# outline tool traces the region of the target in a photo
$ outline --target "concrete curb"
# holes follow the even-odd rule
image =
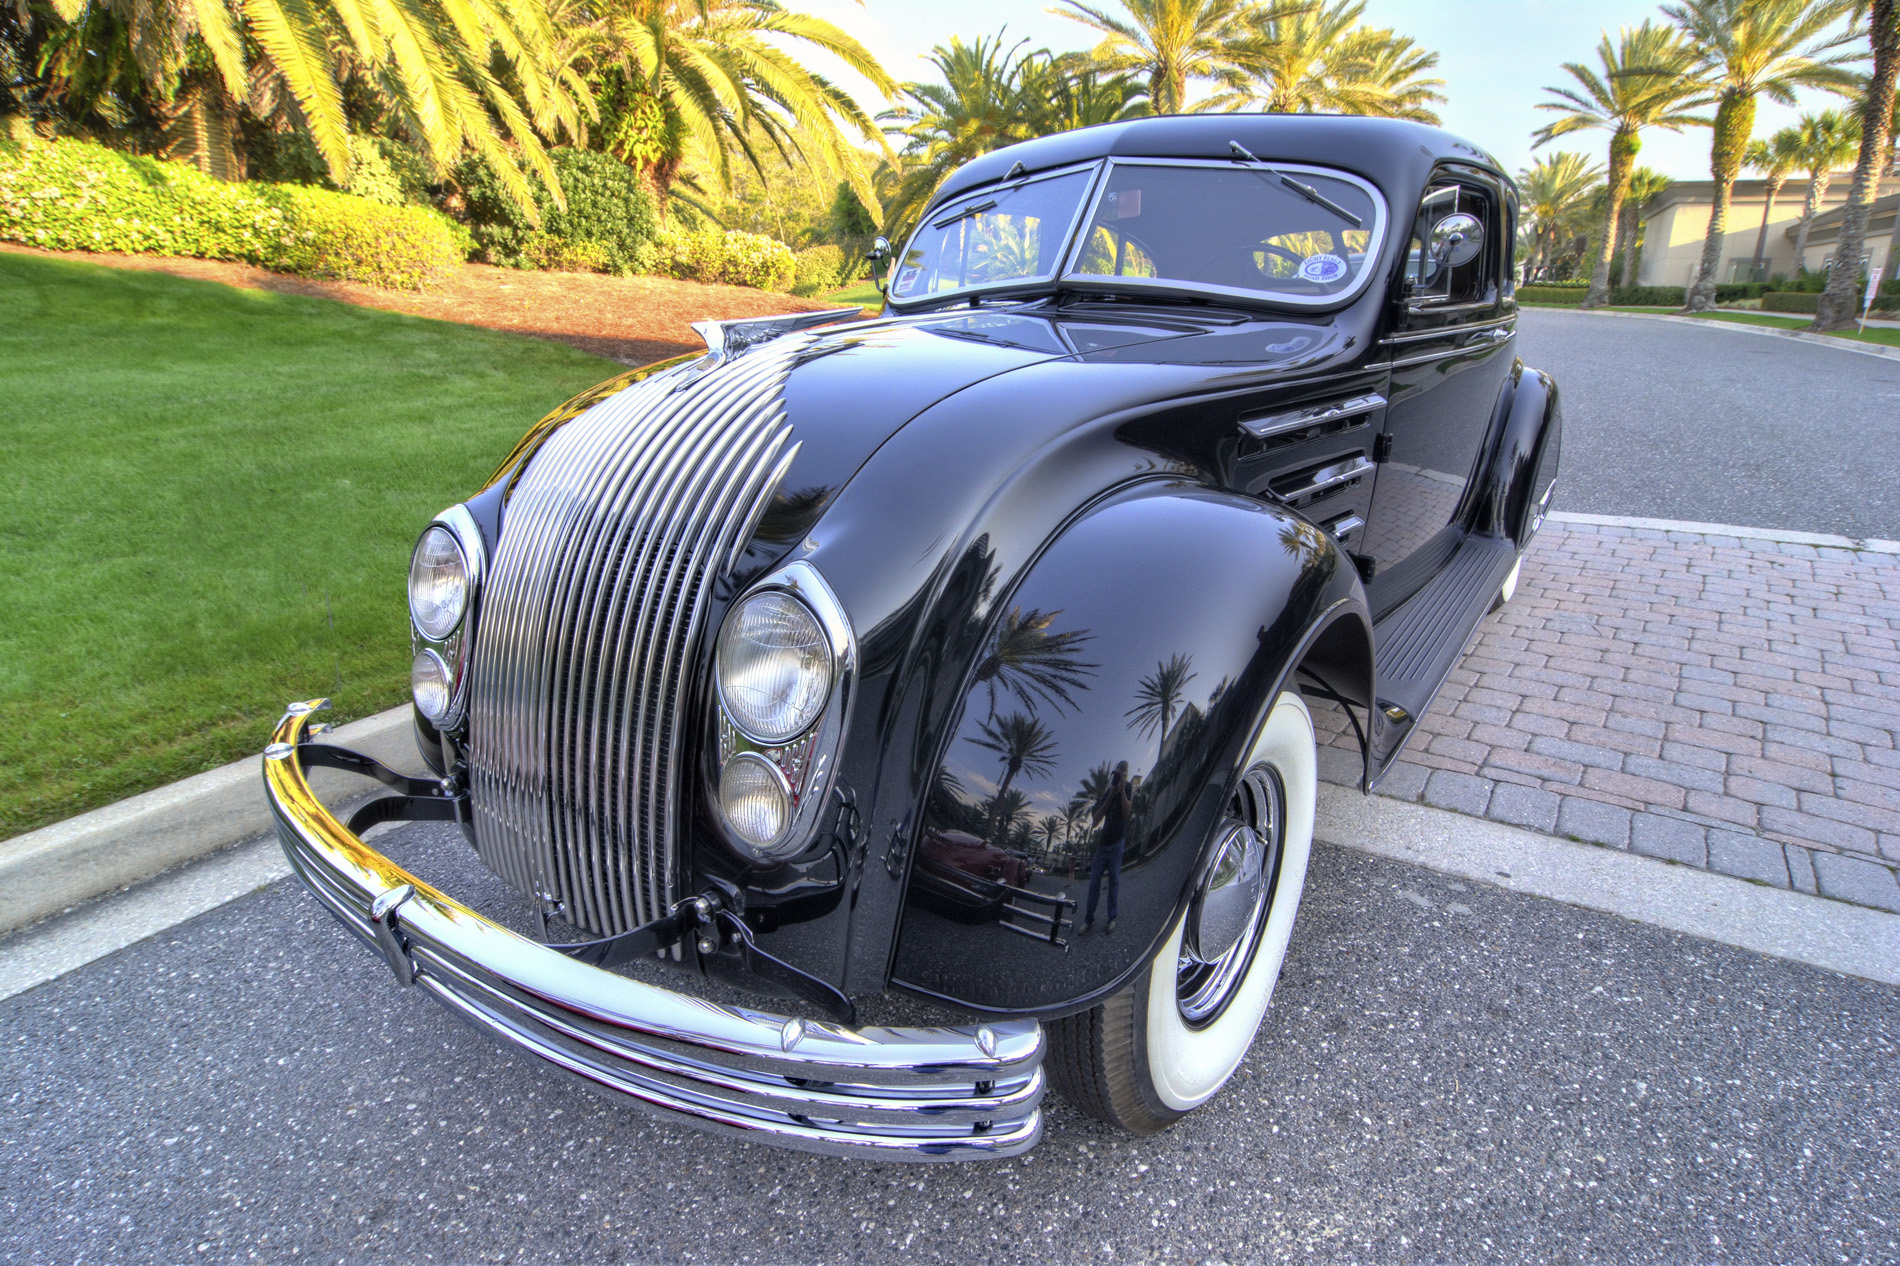
[[[1605,913],[1676,932],[1883,983],[1900,985],[1900,916],[1749,882],[1669,862],[1555,838],[1528,830],[1321,783],[1316,837],[1326,842],[1491,885]]]
[[[1900,359],[1900,347],[1861,343],[1831,335],[1784,329],[1739,322],[1663,314],[1607,312],[1547,304],[1526,304],[1523,308],[1566,312],[1593,318],[1615,318],[1683,323],[1704,328],[1722,328],[1741,332],[1802,341],[1839,350],[1889,359]]]
[[[151,877],[193,859],[269,832],[274,827],[262,785],[261,756],[254,756],[0,843],[0,933],[18,928],[75,905]],[[411,708],[404,706],[337,728],[333,740],[398,768],[413,769],[421,765],[412,739]],[[339,771],[318,770],[311,781],[320,795],[336,798],[361,789],[362,780]]]
[[[1793,530],[1749,527],[1687,521],[1557,511],[1548,516],[1551,522],[1589,526],[1616,527],[1763,541],[1884,554],[1900,554],[1900,542],[1875,538],[1857,538]]]

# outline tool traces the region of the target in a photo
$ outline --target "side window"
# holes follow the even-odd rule
[[[1460,183],[1449,182],[1433,186],[1421,201],[1410,241],[1406,272],[1406,299],[1409,305],[1433,307],[1486,302],[1493,298],[1496,282],[1492,265],[1499,253],[1494,242],[1499,220],[1495,201],[1487,191]]]

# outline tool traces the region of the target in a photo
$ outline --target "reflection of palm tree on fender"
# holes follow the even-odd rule
[[[1026,770],[1033,775],[1048,773],[1053,769],[1057,753],[1055,739],[1039,718],[1017,711],[999,720],[985,721],[981,727],[981,736],[969,740],[980,746],[999,754],[1005,763],[1005,772],[992,803],[995,807],[988,834],[994,840],[1005,825],[1000,816],[1015,777]]]

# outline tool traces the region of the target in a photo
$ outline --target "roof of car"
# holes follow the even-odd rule
[[[992,151],[954,172],[939,191],[936,202],[1005,177],[1019,161],[1029,173],[1107,157],[1201,158],[1224,161],[1232,157],[1230,142],[1236,141],[1261,160],[1335,167],[1359,175],[1381,188],[1390,200],[1408,201],[1419,194],[1436,163],[1450,161],[1489,169],[1508,181],[1508,175],[1490,153],[1444,130],[1410,121],[1335,115],[1224,113],[1163,116],[1103,125],[1056,134]]]

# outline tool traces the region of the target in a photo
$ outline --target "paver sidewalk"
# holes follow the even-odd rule
[[[1379,791],[1401,798],[1887,910],[1900,906],[1900,555],[1881,548],[1845,549],[1718,534],[1552,521],[1527,553],[1515,601],[1488,619]],[[1358,749],[1342,712],[1315,706],[1322,737],[1322,777],[1356,782]]]

